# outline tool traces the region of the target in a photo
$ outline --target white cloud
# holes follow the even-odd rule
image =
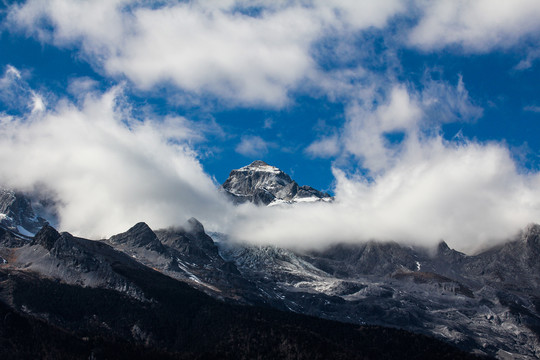
[[[532,68],[534,63],[538,61],[540,58],[540,49],[537,48],[539,47],[533,47],[532,49],[528,49],[527,55],[526,55],[525,59],[521,60],[515,67],[516,70],[526,70]]]
[[[530,106],[526,106],[522,109],[525,111],[534,112],[540,113],[540,106],[531,105]]]
[[[419,21],[409,34],[408,39],[410,44],[426,50],[435,50],[454,45],[460,46],[467,51],[484,52],[497,48],[506,48],[516,45],[524,38],[532,35],[537,36],[540,29],[540,2],[533,0],[497,1],[489,0],[439,0],[435,1],[421,0],[416,2],[420,12]]]
[[[431,79],[425,80],[424,88],[421,93],[421,105],[424,109],[428,121],[432,123],[449,123],[457,121],[474,121],[482,117],[483,113],[483,109],[473,103],[465,86],[462,76],[459,76],[456,86],[453,86],[445,82],[439,81],[435,81]]]
[[[410,136],[417,136],[418,124],[424,114],[416,99],[411,96],[406,88],[400,85],[393,85],[389,91],[388,100],[376,107],[369,103],[361,105],[357,104],[351,106],[348,111],[347,120],[343,132],[342,139],[344,146],[344,150],[362,161],[363,166],[375,172],[379,172],[390,166],[400,148],[387,146],[385,134],[396,132],[403,132]]]
[[[275,121],[271,118],[266,118],[264,121],[263,128],[266,129],[271,129],[273,126]]]
[[[373,93],[373,98],[350,107],[347,113],[347,121],[340,133],[314,142],[306,151],[312,155],[325,156],[340,149],[334,170],[336,183],[334,203],[299,204],[282,208],[256,209],[246,206],[233,229],[233,236],[242,241],[306,248],[321,247],[340,242],[358,242],[372,240],[393,240],[409,244],[433,246],[443,239],[459,250],[470,252],[509,239],[528,223],[540,221],[540,173],[523,174],[518,171],[508,149],[500,144],[481,144],[461,138],[456,143],[443,140],[439,133],[441,124],[454,121],[472,121],[482,115],[482,110],[471,102],[463,81],[460,77],[455,85],[431,80],[425,82],[423,91],[415,91],[397,83]],[[348,160],[352,154],[357,161],[354,167],[368,170],[369,180],[363,175],[348,174],[339,169],[340,156]],[[399,144],[387,143],[386,134],[400,131],[405,135]]]
[[[7,65],[5,69],[4,74],[0,79],[0,102],[3,106],[4,111],[14,112],[24,112],[30,109],[38,109],[44,106],[44,99],[33,91],[23,79],[21,72],[11,65]]]
[[[242,136],[241,141],[236,147],[235,150],[238,153],[243,155],[247,157],[260,157],[264,155],[268,152],[268,149],[271,144],[270,144],[260,137],[253,135],[245,135],[247,136]]]
[[[31,98],[32,106],[32,113],[35,113],[44,111],[46,108],[44,100],[40,95],[34,92],[32,92],[32,100]]]
[[[333,135],[320,138],[311,144],[305,149],[306,153],[314,157],[318,157],[325,158],[333,157],[339,154],[341,149],[339,143],[339,139],[337,135]]]
[[[483,115],[483,109],[473,104],[465,87],[463,79],[459,77],[456,85],[430,79],[425,80],[422,90],[409,89],[403,84],[389,82],[381,84],[376,91],[368,90],[355,102],[351,102],[346,112],[346,122],[338,135],[324,136],[307,147],[306,152],[314,157],[332,157],[338,155],[345,158],[352,154],[361,166],[374,174],[380,173],[392,167],[401,160],[400,155],[408,141],[421,141],[434,135],[438,135],[442,124],[459,121],[474,121]],[[401,135],[402,139],[396,143],[388,140],[393,135]]]
[[[138,221],[145,221],[152,227],[157,228],[182,223],[193,215],[210,227],[219,226],[227,205],[218,195],[215,184],[203,170],[195,154],[184,140],[195,138],[186,119],[180,118],[155,119],[149,118],[141,120],[133,118],[122,102],[119,89],[115,88],[103,94],[89,93],[79,107],[63,99],[54,108],[18,117],[4,118],[0,125],[0,182],[5,186],[28,190],[45,186],[59,202],[60,228],[81,235],[93,237],[107,236],[125,230]]]
[[[482,116],[482,110],[471,100],[461,77],[455,85],[428,79],[420,90],[396,82],[391,70],[379,77],[361,66],[324,69],[317,64],[317,43],[326,39],[352,44],[358,31],[375,28],[384,29],[384,37],[394,37],[388,46],[396,46],[396,40],[427,51],[453,47],[469,52],[482,52],[519,46],[522,40],[538,36],[540,8],[537,0],[495,1],[436,0],[334,1],[268,1],[247,0],[168,2],[156,7],[145,1],[114,0],[82,1],[69,0],[31,1],[10,7],[9,21],[11,26],[54,46],[75,49],[100,72],[117,79],[127,79],[140,89],[150,90],[163,84],[177,88],[190,100],[211,95],[229,105],[282,107],[288,103],[290,94],[303,86],[317,86],[331,99],[347,102],[346,124],[340,131],[324,134],[304,151],[313,156],[352,158],[357,166],[368,170],[372,182],[336,170],[336,203],[328,204],[295,205],[288,208],[252,208],[249,204],[232,211],[215,196],[215,185],[203,171],[189,144],[202,136],[190,122],[182,117],[136,120],[122,105],[116,89],[103,94],[94,94],[95,83],[85,78],[72,81],[69,90],[79,103],[62,102],[51,105],[26,85],[19,71],[9,66],[0,82],[0,100],[19,111],[26,110],[26,115],[1,116],[0,126],[0,180],[7,185],[29,188],[44,183],[62,200],[61,226],[71,232],[100,236],[120,231],[143,219],[154,227],[166,226],[195,215],[206,224],[222,224],[224,214],[230,214],[231,229],[236,238],[304,247],[325,245],[330,241],[360,241],[375,238],[432,244],[443,238],[456,247],[469,251],[491,240],[502,240],[530,221],[539,221],[538,174],[520,175],[504,146],[461,141],[459,146],[444,142],[438,134],[441,124],[456,121],[471,121]],[[235,150],[246,156],[262,156],[273,145],[255,135],[242,137]],[[386,24],[392,17],[401,15],[409,21],[398,24],[399,34]],[[403,133],[403,140],[397,144],[388,142],[387,134]],[[532,51],[520,68],[530,66],[537,56]],[[259,6],[257,14],[249,15],[247,9]]]
[[[186,93],[186,97],[212,95],[229,105],[282,107],[289,102],[289,93],[308,82],[318,83],[321,78],[321,68],[317,63],[316,44],[329,38],[349,49],[359,31],[376,28],[385,29],[385,36],[408,44],[426,50],[436,50],[457,44],[467,51],[480,52],[515,46],[528,37],[537,37],[539,31],[540,6],[537,0],[498,1],[439,0],[435,1],[415,0],[356,1],[352,0],[277,1],[271,2],[254,0],[204,1],[169,1],[156,6],[141,0],[101,0],[95,1],[53,0],[49,1],[29,0],[24,4],[11,6],[8,17],[10,30],[19,29],[41,40],[61,47],[78,48],[83,57],[104,73],[117,78],[126,77],[142,90],[170,84]],[[348,82],[323,80],[322,86],[332,97],[334,91],[343,91]],[[390,20],[399,16],[409,19],[413,25],[401,24],[398,32],[386,26]],[[529,56],[517,68],[526,68],[534,60]],[[251,9],[257,9],[256,14],[250,14]]]
[[[83,56],[111,76],[125,76],[141,89],[149,89],[160,84],[171,84],[185,91],[196,94],[210,94],[235,105],[256,105],[280,107],[288,103],[288,92],[318,69],[310,53],[312,45],[327,33],[335,31],[354,31],[370,27],[382,27],[390,17],[405,10],[403,4],[397,0],[386,0],[377,2],[340,0],[332,2],[318,1],[308,4],[301,1],[279,1],[275,2],[247,1],[212,2],[208,1],[170,2],[162,6],[152,7],[142,1],[117,0],[113,1],[93,1],[55,0],[48,2],[29,0],[25,4],[12,6],[9,17],[12,27],[22,29],[42,40],[63,47],[80,46]],[[260,7],[261,11],[255,16],[247,15],[246,10],[252,7]]]
[[[540,174],[518,174],[509,153],[504,147],[496,144],[483,145],[470,142],[459,146],[445,142],[437,137],[425,143],[411,142],[401,156],[401,161],[396,165],[370,182],[361,177],[347,176],[340,170],[334,169],[337,182],[335,191],[336,199],[334,203],[299,204],[280,208],[257,208],[246,206],[233,229],[234,238],[243,241],[300,248],[323,248],[333,243],[375,240],[392,240],[407,244],[433,246],[443,239],[452,247],[471,253],[486,246],[512,238],[523,227],[530,222],[538,222],[540,215]]]
[[[86,94],[94,92],[98,87],[99,83],[95,80],[88,77],[79,77],[77,78],[70,79],[67,91],[76,98],[84,98]]]
[[[22,78],[21,75],[20,71],[14,67],[10,65],[6,66],[5,77],[2,81],[2,83],[4,83],[11,77],[15,78],[15,79],[19,80]]]

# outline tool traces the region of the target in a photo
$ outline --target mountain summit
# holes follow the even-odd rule
[[[282,203],[309,202],[320,201],[331,201],[332,197],[328,194],[317,190],[309,186],[300,186],[287,174],[278,168],[270,165],[261,160],[257,160],[250,164],[239,169],[232,170],[228,178],[222,186],[223,190],[232,198],[235,203],[253,202],[258,205],[274,205]]]

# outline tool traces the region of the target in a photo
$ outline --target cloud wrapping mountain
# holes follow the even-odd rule
[[[153,227],[175,225],[193,215],[211,228],[232,233],[235,239],[300,247],[322,247],[331,242],[377,239],[433,244],[444,238],[453,247],[471,252],[487,243],[508,238],[529,222],[539,222],[539,174],[516,163],[505,142],[481,141],[443,135],[444,124],[473,123],[481,119],[486,109],[468,94],[468,79],[457,73],[453,83],[430,75],[438,69],[426,69],[420,83],[411,83],[404,74],[398,53],[410,51],[440,54],[441,50],[463,55],[516,50],[523,59],[515,68],[529,69],[537,59],[540,6],[537,1],[430,1],[416,0],[354,1],[173,1],[155,2],[119,0],[83,2],[70,0],[30,1],[9,6],[3,27],[10,34],[24,34],[42,42],[71,52],[105,78],[125,85],[107,86],[110,90],[97,92],[92,79],[72,79],[68,90],[78,101],[61,94],[49,103],[21,77],[21,71],[10,65],[0,83],[0,100],[4,106],[0,127],[0,181],[5,185],[26,190],[45,186],[58,201],[62,228],[91,238],[115,233],[143,219]],[[218,195],[216,182],[203,169],[193,144],[205,138],[190,119],[177,115],[136,117],[128,109],[133,105],[121,95],[123,87],[151,97],[164,88],[172,94],[166,101],[198,104],[210,99],[225,108],[285,109],[296,101],[296,95],[324,98],[343,105],[343,119],[319,132],[313,128],[314,138],[297,151],[315,158],[332,159],[336,202],[329,204],[296,204],[288,207],[256,208],[247,204],[234,209]],[[235,152],[247,156],[263,156],[283,146],[258,133],[238,134]],[[268,129],[280,129],[280,123],[272,121]]]
[[[177,224],[194,215],[212,225],[226,211],[227,203],[217,195],[215,183],[204,171],[185,139],[196,138],[187,120],[181,118],[160,120],[134,118],[122,98],[120,88],[114,88],[104,93],[88,93],[80,105],[64,100],[59,101],[54,108],[38,112],[32,111],[23,116],[2,116],[0,124],[0,157],[1,169],[0,182],[5,186],[28,191],[45,189],[49,196],[57,201],[61,229],[68,229],[74,233],[97,238],[115,233],[143,219],[156,228]]]
[[[294,204],[281,207],[262,208],[244,204],[240,209],[240,216],[231,231],[234,238],[259,244],[273,244],[300,249],[321,248],[340,242],[359,242],[373,240],[394,241],[431,247],[444,240],[457,249],[470,253],[513,237],[524,224],[537,221],[540,216],[540,177],[537,173],[523,174],[518,171],[507,149],[497,144],[481,145],[473,143],[449,144],[438,137],[426,143],[411,143],[397,165],[370,181],[361,176],[348,176],[341,170],[333,169],[336,180],[335,203]]]

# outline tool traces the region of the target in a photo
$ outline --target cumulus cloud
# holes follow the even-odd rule
[[[89,93],[78,106],[63,99],[51,109],[38,112],[29,112],[23,116],[3,116],[0,125],[0,183],[6,186],[28,191],[38,188],[47,188],[52,197],[58,201],[59,228],[76,234],[93,237],[107,236],[125,230],[140,220],[155,228],[180,224],[193,215],[209,226],[218,226],[227,205],[218,195],[215,183],[203,170],[195,154],[184,140],[194,138],[187,120],[179,118],[153,119],[136,119],[131,116],[128,106],[124,106],[120,88],[114,88],[104,93]]]
[[[388,146],[385,134],[390,134],[396,132],[402,132],[415,137],[418,130],[418,124],[423,114],[418,102],[404,86],[396,84],[389,89],[388,99],[382,104],[372,109],[373,104],[352,104],[348,110],[347,119],[343,132],[342,139],[346,153],[351,154],[362,161],[364,167],[377,172],[389,167],[400,147]]]
[[[427,50],[437,50],[451,45],[459,46],[468,51],[479,52],[485,52],[495,48],[507,48],[515,45],[528,36],[536,35],[540,29],[540,2],[533,0],[499,1],[483,0],[472,1],[464,0],[449,0],[427,1],[422,0],[416,2],[421,14],[418,23],[411,31],[408,36],[408,40],[411,45]]]
[[[154,4],[140,0],[101,0],[95,1],[53,0],[49,1],[29,0],[23,4],[10,6],[8,18],[10,31],[17,29],[48,43],[63,47],[79,49],[82,56],[107,75],[127,78],[139,88],[147,90],[164,85],[171,85],[187,93],[186,97],[211,95],[230,105],[281,107],[289,103],[289,92],[303,86],[307,79],[318,84],[323,66],[317,62],[318,50],[316,45],[329,39],[342,45],[334,48],[349,48],[359,32],[376,28],[385,30],[385,37],[395,38],[409,46],[430,50],[456,45],[468,51],[484,52],[494,48],[506,48],[517,45],[525,38],[537,36],[539,29],[540,6],[536,0],[503,1],[405,0],[364,1],[343,0],[285,1],[235,0],[215,2],[207,1],[171,1]],[[389,20],[398,17],[410,20],[401,24],[398,32],[388,27]],[[531,60],[529,55],[519,67],[530,67]],[[324,81],[322,85],[332,95],[334,88]],[[344,87],[347,81],[333,85]]]
[[[148,89],[161,84],[171,84],[185,91],[196,94],[210,94],[234,104],[271,106],[280,107],[288,103],[288,91],[316,71],[317,66],[311,55],[311,45],[329,31],[347,31],[384,26],[388,18],[404,10],[404,5],[398,0],[386,0],[377,2],[340,0],[334,2],[316,1],[308,5],[301,1],[278,1],[274,2],[244,1],[210,2],[206,1],[168,2],[162,6],[148,6],[147,2],[125,0],[82,2],[71,0],[55,0],[48,2],[30,0],[22,5],[13,5],[9,17],[12,27],[21,29],[43,41],[63,47],[80,47],[84,57],[107,74],[114,76],[125,76],[141,89]],[[253,8],[258,9],[255,16],[249,12]]]
[[[334,134],[335,135],[330,136],[326,136],[319,139],[312,143],[306,148],[305,152],[310,155],[314,157],[319,157],[324,158],[333,157],[339,154],[340,150],[341,150],[338,136]]]
[[[436,81],[428,77],[423,82],[422,89],[416,89],[397,82],[386,82],[377,87],[363,86],[364,91],[359,91],[357,99],[350,102],[346,111],[346,121],[339,134],[324,136],[316,140],[306,148],[306,153],[316,157],[347,157],[351,155],[366,169],[373,173],[383,172],[401,160],[400,154],[408,141],[420,141],[431,136],[438,135],[442,124],[459,121],[474,121],[482,116],[484,110],[472,102],[461,76],[455,85],[442,81]],[[370,82],[377,82],[373,78]]]

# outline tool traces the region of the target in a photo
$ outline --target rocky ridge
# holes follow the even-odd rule
[[[18,235],[10,230],[4,232],[0,241],[0,254],[7,262],[0,265],[0,314],[4,324],[0,329],[0,355],[6,359],[39,358],[102,359],[106,358],[153,359],[249,359],[253,358],[266,359],[397,359],[404,356],[411,359],[425,359],[435,356],[442,359],[471,359],[475,357],[436,339],[396,329],[340,323],[264,307],[235,305],[238,301],[230,297],[225,302],[214,299],[219,292],[227,293],[226,286],[215,287],[211,297],[195,289],[194,283],[170,276],[149,253],[178,256],[177,263],[200,260],[207,263],[189,264],[209,277],[199,279],[197,283],[205,282],[226,263],[200,223],[192,218],[184,227],[153,232],[144,222],[137,224],[126,232],[102,241],[95,241],[74,237],[46,225],[31,239],[23,239],[17,244],[5,239]],[[234,285],[243,291],[241,296],[259,288],[249,282]],[[227,271],[236,268],[229,265]],[[30,344],[26,336],[32,336]]]

